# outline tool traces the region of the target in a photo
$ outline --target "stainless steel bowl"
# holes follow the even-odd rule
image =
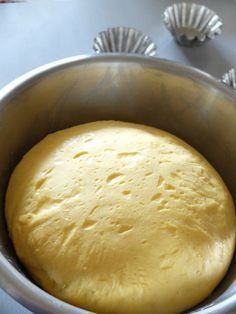
[[[195,69],[186,67],[167,61],[134,55],[113,54],[87,57],[75,57],[55,62],[37,69],[21,77],[3,89],[0,93],[0,206],[0,281],[2,288],[22,304],[27,307],[35,313],[46,314],[58,313],[79,314],[88,312],[58,300],[42,290],[32,282],[16,258],[9,239],[4,218],[4,196],[10,173],[25,152],[48,133],[78,124],[96,120],[111,119],[129,121],[151,125],[168,131],[180,137],[200,151],[212,164],[222,176],[235,199],[236,191],[236,94],[215,79]],[[228,313],[236,313],[236,272],[235,258],[231,268],[223,281],[209,298],[190,312],[211,313],[217,314]]]

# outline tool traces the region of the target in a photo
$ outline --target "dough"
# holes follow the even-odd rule
[[[6,198],[6,215],[9,231],[18,256],[29,272],[42,288],[58,298],[75,305],[99,313],[141,314],[156,313],[177,313],[193,306],[208,296],[224,276],[230,263],[235,246],[235,211],[232,199],[221,178],[205,159],[191,147],[176,137],[166,132],[146,126],[130,123],[110,121],[101,121],[82,125],[57,132],[48,136],[30,150],[19,163],[11,177]]]

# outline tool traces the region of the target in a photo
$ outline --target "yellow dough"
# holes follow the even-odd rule
[[[235,246],[235,211],[232,199],[221,178],[205,159],[190,146],[169,133],[150,127],[136,124],[112,121],[99,121],[78,126],[57,132],[48,136],[30,150],[19,163],[11,177],[6,198],[6,216],[10,235],[19,258],[39,285],[48,292],[65,301],[97,313],[142,314],[178,313],[193,306],[209,295],[226,273],[232,257]]]

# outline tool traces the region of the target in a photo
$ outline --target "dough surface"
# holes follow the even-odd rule
[[[6,196],[6,215],[8,227],[18,257],[41,287],[58,298],[78,306],[98,313],[121,314],[154,314],[177,313],[189,308],[201,301],[209,295],[226,273],[232,257],[235,246],[235,211],[232,199],[221,178],[205,159],[190,146],[169,133],[150,127],[136,124],[112,121],[99,121],[78,126],[57,132],[48,136],[31,149],[20,162],[12,174]]]

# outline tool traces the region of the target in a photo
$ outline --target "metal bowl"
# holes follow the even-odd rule
[[[49,64],[32,71],[5,87],[0,93],[0,209],[0,282],[3,289],[19,302],[35,313],[46,314],[58,313],[79,314],[88,312],[63,302],[43,291],[31,280],[16,258],[9,239],[4,218],[4,196],[10,173],[25,152],[50,132],[82,123],[97,120],[111,119],[128,121],[146,124],[166,130],[178,136],[190,144],[203,154],[222,176],[235,200],[236,197],[236,147],[235,143],[236,127],[236,97],[235,93],[212,77],[198,70],[180,65],[171,62],[143,56],[119,54],[85,57],[74,57]],[[210,313],[219,314],[236,312],[236,266],[235,257],[231,267],[225,278],[209,298],[188,313]]]

